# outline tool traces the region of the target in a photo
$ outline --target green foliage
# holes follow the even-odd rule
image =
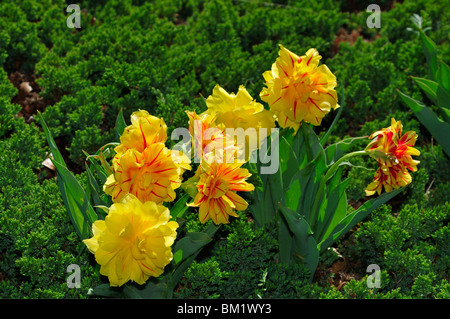
[[[417,205],[404,205],[395,217],[390,207],[386,206],[379,209],[372,215],[371,220],[363,224],[359,231],[355,233],[357,244],[358,255],[369,264],[373,263],[379,265],[381,269],[391,274],[391,281],[395,287],[400,289],[400,293],[407,293],[418,280],[417,289],[422,289],[426,282],[430,284],[426,289],[430,289],[440,281],[444,279],[448,269],[449,250],[442,245],[448,240],[448,226],[444,226],[448,221],[450,216],[449,203],[427,208]],[[413,289],[412,296],[424,298],[430,296],[417,294]]]
[[[194,298],[205,297],[206,292],[211,296],[218,298],[256,298],[255,292],[258,285],[264,274],[264,270],[261,265],[273,264],[278,247],[273,233],[266,232],[262,229],[254,229],[252,224],[245,222],[244,218],[238,218],[235,222],[231,230],[222,232],[222,236],[227,233],[226,240],[218,242],[212,250],[212,259],[201,260],[192,264],[184,276],[175,292],[174,296],[182,298]]]
[[[370,1],[284,1],[282,5],[265,1],[197,0],[158,1],[122,0],[80,2],[82,29],[68,29],[65,23],[67,2],[60,0],[0,2],[0,240],[0,298],[85,298],[89,289],[102,283],[95,260],[80,242],[66,210],[56,181],[48,176],[41,163],[48,155],[49,150],[39,124],[28,124],[19,114],[20,106],[10,102],[20,92],[7,78],[15,72],[35,75],[39,96],[49,101],[43,116],[69,168],[77,173],[85,170],[85,151],[91,154],[104,144],[116,139],[115,122],[121,108],[126,120],[134,110],[145,109],[157,116],[163,116],[169,127],[169,134],[176,127],[187,127],[186,109],[200,111],[205,109],[204,100],[217,83],[234,93],[240,84],[244,84],[255,99],[263,86],[262,72],[269,69],[276,57],[278,42],[301,55],[312,46],[317,48],[345,91],[346,102],[332,136],[328,140],[330,144],[346,136],[365,136],[387,125],[392,117],[402,121],[405,131],[414,130],[420,134],[417,145],[421,152],[419,171],[412,174],[413,182],[389,207],[384,205],[335,245],[346,258],[360,261],[362,267],[374,262],[382,268],[381,289],[367,289],[365,269],[354,269],[360,279],[352,279],[340,289],[321,282],[306,283],[308,273],[299,265],[288,267],[277,261],[278,234],[257,229],[248,221],[246,213],[218,230],[214,244],[207,246],[188,269],[173,297],[204,298],[449,298],[450,288],[448,281],[449,263],[448,192],[450,188],[449,158],[396,93],[396,89],[431,106],[431,99],[410,77],[425,75],[427,66],[419,34],[411,31],[413,13],[422,16],[424,27],[432,27],[426,34],[436,43],[438,60],[450,64],[448,5],[442,0],[396,1],[381,1],[381,29],[369,29],[365,22],[368,14],[365,10]],[[348,197],[355,206],[347,208],[350,213],[366,200],[363,190],[372,177],[372,172],[352,167],[341,176],[349,178]],[[204,230],[206,226],[199,223],[196,209],[188,208],[180,221],[180,235]],[[68,289],[66,268],[71,262],[81,266],[81,289]],[[360,34],[354,43],[349,39],[337,44],[337,34],[343,30]],[[321,137],[335,118],[331,113],[315,131]],[[85,191],[90,185],[87,174],[75,175]],[[361,141],[351,152],[362,148],[368,141]],[[352,159],[352,164],[363,166],[364,160]]]
[[[0,170],[1,177],[0,200],[0,222],[2,226],[0,230],[0,273],[3,277],[0,281],[0,298],[53,298],[86,297],[88,289],[99,281],[99,275],[91,265],[90,257],[78,239],[69,220],[60,195],[59,189],[55,181],[45,181],[42,185],[37,181],[35,173],[28,167],[23,166],[19,160],[20,154],[12,150],[2,152],[0,159],[2,163],[12,163],[8,165],[1,165]],[[66,268],[71,264],[76,264],[80,266],[81,272],[81,289],[68,289],[66,282],[68,275]]]

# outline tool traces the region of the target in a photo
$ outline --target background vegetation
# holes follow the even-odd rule
[[[450,8],[444,1],[432,0],[404,1],[378,1],[382,10],[380,30],[366,27],[368,1],[293,1],[163,0],[151,2],[135,0],[81,1],[81,29],[69,29],[66,25],[68,0],[12,1],[5,0],[0,3],[0,203],[0,298],[87,298],[89,289],[105,281],[99,274],[94,258],[79,242],[65,210],[53,171],[41,165],[49,153],[41,128],[34,119],[38,110],[42,113],[69,167],[82,182],[86,182],[83,150],[91,153],[115,138],[114,125],[117,114],[122,108],[126,120],[134,110],[143,109],[164,118],[170,129],[187,125],[186,109],[201,111],[206,108],[204,101],[217,83],[232,93],[243,83],[256,99],[263,85],[262,73],[269,68],[277,56],[279,42],[298,55],[315,46],[338,79],[337,91],[345,93],[345,107],[331,141],[348,136],[364,136],[389,125],[391,116],[402,121],[405,131],[414,130],[420,134],[416,145],[421,151],[419,171],[413,174],[413,182],[404,192],[372,214],[323,257],[313,283],[308,283],[304,268],[277,264],[277,235],[254,227],[250,215],[244,212],[216,234],[214,244],[208,246],[186,272],[175,293],[175,297],[194,298],[449,298],[450,237],[448,196],[450,175],[450,160],[399,97],[396,89],[431,106],[425,95],[411,80],[411,76],[427,77],[426,61],[419,35],[412,30],[411,14],[419,14],[431,29],[427,33],[438,45],[439,59],[450,65]],[[364,202],[364,188],[371,180],[373,172],[355,168],[348,172],[352,178],[348,196],[353,210]],[[69,289],[66,284],[67,266],[74,263],[81,267],[81,289]],[[381,288],[368,289],[366,267],[374,262],[382,269]],[[190,208],[182,222],[182,232],[201,229],[195,210]],[[325,131],[335,117],[331,112],[316,131]],[[366,165],[360,158],[354,164]]]

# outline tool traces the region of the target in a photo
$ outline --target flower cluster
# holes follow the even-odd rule
[[[368,196],[372,195],[376,192],[380,195],[383,187],[388,193],[394,189],[403,187],[411,183],[412,179],[408,171],[417,171],[417,166],[420,162],[413,159],[412,155],[420,156],[420,151],[413,147],[418,137],[415,132],[410,131],[402,135],[402,131],[403,127],[401,122],[391,118],[391,126],[375,132],[368,138],[373,139],[365,149],[372,157],[378,161],[379,166],[376,172],[373,182],[369,184],[365,191]]]
[[[277,123],[281,128],[293,128],[296,133],[303,122],[319,125],[326,114],[339,107],[336,86],[336,78],[326,65],[318,65],[321,58],[316,49],[310,49],[303,56],[299,56],[280,45],[279,55],[271,69],[263,74],[267,86],[260,92],[260,98],[269,104],[270,110],[266,109],[251,96],[244,86],[240,86],[237,93],[229,93],[219,85],[215,86],[211,94],[206,100],[207,110],[200,114],[187,111],[190,138],[194,158],[199,165],[193,177],[182,183],[182,176],[185,170],[191,170],[191,159],[181,152],[168,149],[165,144],[167,140],[167,127],[163,119],[151,115],[146,111],[140,110],[131,114],[131,125],[125,128],[112,160],[112,171],[103,187],[105,193],[111,196],[113,202],[105,219],[93,222],[93,238],[83,240],[100,265],[100,273],[108,276],[111,286],[120,286],[131,280],[141,285],[150,277],[160,276],[173,257],[171,247],[176,239],[178,224],[171,220],[170,211],[162,204],[174,201],[176,195],[175,190],[181,186],[194,200],[187,206],[198,207],[199,219],[202,224],[211,219],[216,225],[229,223],[229,217],[247,209],[249,203],[237,192],[248,192],[256,189],[247,180],[251,175],[248,169],[243,168],[253,152],[263,144]],[[416,171],[418,162],[412,159],[412,155],[420,155],[419,151],[413,147],[417,138],[416,132],[408,132],[402,136],[402,124],[392,119],[391,126],[373,133],[366,150],[349,154],[368,154],[378,161],[379,166],[374,180],[366,189],[366,195],[380,194],[383,188],[388,192],[411,183],[410,171]],[[229,129],[245,131],[244,139],[229,133]]]
[[[112,162],[113,173],[109,176],[104,186],[104,191],[111,196],[114,203],[110,208],[105,220],[98,220],[93,225],[93,237],[84,241],[91,252],[95,254],[96,261],[101,265],[100,273],[108,277],[111,286],[120,286],[130,280],[142,285],[150,276],[157,277],[161,275],[165,266],[171,261],[173,256],[170,248],[176,237],[177,222],[170,221],[170,211],[161,204],[175,200],[175,189],[181,185],[181,177],[185,169],[190,169],[187,157],[169,149],[165,145],[167,138],[167,127],[163,119],[152,116],[146,111],[140,110],[132,114],[131,119],[132,124],[126,128],[120,138],[121,143],[114,149],[116,153]]]
[[[262,104],[255,101],[244,87],[240,86],[237,94],[227,92],[217,84],[210,96],[206,100],[208,109],[200,115],[188,111],[189,120],[189,130],[192,136],[193,146],[201,145],[201,149],[194,146],[195,154],[201,161],[195,175],[186,183],[196,185],[193,193],[194,201],[188,206],[199,207],[199,219],[203,223],[210,219],[216,224],[229,223],[229,216],[238,216],[235,211],[243,211],[248,207],[248,203],[235,192],[240,191],[252,191],[254,186],[245,181],[250,175],[249,170],[240,168],[250,156],[254,149],[248,139],[240,140],[228,134],[227,129],[256,129],[256,135],[257,145],[261,145],[271,128],[275,127],[275,120],[271,112],[265,109]],[[244,153],[244,161],[239,161],[241,153]],[[210,134],[205,134],[209,130]]]

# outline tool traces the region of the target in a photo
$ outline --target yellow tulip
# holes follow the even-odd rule
[[[237,217],[235,210],[240,211],[247,209],[248,204],[243,198],[236,194],[237,191],[250,191],[254,190],[254,186],[245,180],[252,175],[245,169],[241,169],[242,163],[234,163],[227,161],[222,161],[218,163],[213,156],[206,157],[201,163],[194,177],[196,181],[197,193],[192,203],[187,205],[199,208],[199,217],[201,222],[204,223],[211,218],[215,224],[224,224],[229,223],[229,216]]]
[[[173,258],[171,247],[176,237],[176,230],[179,226],[175,221],[170,221],[170,213],[167,208],[150,201],[143,203],[131,195],[127,195],[120,203],[116,203],[111,206],[105,220],[98,220],[94,222],[92,228],[94,236],[83,241],[94,255],[97,262],[101,267],[100,273],[108,277],[111,286],[120,286],[129,281],[133,281],[139,284],[143,284],[151,277],[158,277],[164,272],[164,268]]]
[[[271,111],[277,116],[279,125],[283,128],[292,127],[296,132],[303,121],[316,125],[320,125],[323,118],[331,109],[335,109],[339,107],[337,94],[334,88],[337,86],[336,78],[326,65],[318,65],[321,57],[316,49],[309,49],[304,56],[299,56],[280,45],[279,57],[277,58],[270,71],[266,71],[263,75],[265,79],[267,87],[262,90],[260,94],[261,99],[269,104]]]

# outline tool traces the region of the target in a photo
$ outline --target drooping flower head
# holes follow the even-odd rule
[[[259,147],[270,133],[271,128],[275,128],[275,120],[272,112],[266,110],[262,104],[255,101],[247,91],[244,86],[240,86],[237,93],[229,93],[217,84],[213,90],[212,94],[206,100],[208,110],[204,112],[215,116],[215,122],[218,126],[222,124],[228,129],[242,129],[242,132],[246,131],[248,133],[250,129],[254,136],[253,140],[249,142],[250,136],[250,132],[245,138],[245,142],[246,158],[250,158],[249,154]]]
[[[235,193],[238,191],[250,191],[254,190],[254,186],[245,181],[251,175],[247,169],[240,168],[244,163],[234,163],[227,160],[219,162],[209,153],[200,164],[195,176],[191,179],[195,179],[196,183],[197,193],[193,202],[189,206],[199,207],[199,220],[203,223],[210,219],[216,224],[229,223],[229,216],[237,217],[236,211],[243,211],[248,207],[248,203],[240,196]]]
[[[133,281],[139,284],[143,284],[151,277],[159,277],[163,272],[165,267],[173,258],[171,248],[176,237],[177,222],[170,221],[170,213],[167,208],[150,201],[143,203],[131,195],[127,195],[120,203],[116,203],[111,206],[105,220],[98,220],[94,222],[92,228],[94,236],[83,241],[94,255],[97,262],[101,266],[100,273],[108,277],[111,286],[120,286],[129,281]]]
[[[418,137],[414,131],[410,131],[402,135],[403,125],[392,117],[390,126],[374,133],[369,138],[373,139],[366,148],[366,151],[379,163],[379,167],[376,173],[374,180],[366,189],[366,194],[369,196],[375,193],[381,194],[383,185],[387,193],[396,188],[404,187],[413,181],[409,171],[417,171],[417,166],[420,162],[412,158],[412,154],[416,156],[420,155],[420,151],[413,147]]]
[[[316,49],[309,49],[304,56],[299,56],[280,45],[279,57],[277,58],[270,71],[266,71],[263,75],[266,82],[267,87],[262,90],[260,94],[261,99],[269,104],[271,110],[278,118],[278,122],[281,127],[292,127],[297,131],[302,121],[310,123],[314,125],[320,125],[323,118],[331,109],[335,109],[339,107],[337,94],[334,88],[337,86],[336,78],[326,65],[318,65],[321,57]]]

